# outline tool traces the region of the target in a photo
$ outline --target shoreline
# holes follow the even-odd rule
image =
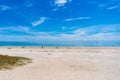
[[[14,47],[23,48],[21,47],[28,48],[43,48],[41,47],[46,48],[120,48],[120,46],[0,46],[0,48],[3,47]]]

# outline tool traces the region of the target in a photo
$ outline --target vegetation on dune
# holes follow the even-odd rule
[[[24,65],[28,63],[31,63],[31,59],[30,58],[22,57],[13,56],[3,55],[0,54],[0,70],[12,69],[13,67],[20,66]]]

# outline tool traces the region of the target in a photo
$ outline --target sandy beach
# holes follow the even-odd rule
[[[39,47],[24,47],[26,48],[20,47],[0,47],[0,54],[5,54],[15,56],[21,56],[31,58],[33,59],[31,63],[24,66],[18,67],[11,70],[8,70],[0,71],[0,80],[120,80],[120,48],[116,47],[112,48],[112,47],[107,48],[101,47],[95,48],[87,48],[83,47],[79,48],[69,48],[61,47],[57,48],[53,47],[47,47],[43,48]]]

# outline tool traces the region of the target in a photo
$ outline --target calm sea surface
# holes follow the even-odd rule
[[[77,41],[75,42],[76,41],[66,42],[50,42],[52,43],[44,42],[45,43],[41,42],[34,43],[32,42],[2,42],[4,41],[0,42],[0,46],[59,46],[74,47],[120,47],[120,41]]]

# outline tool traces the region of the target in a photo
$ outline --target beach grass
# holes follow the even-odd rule
[[[24,65],[28,63],[31,63],[32,62],[30,58],[22,57],[15,56],[3,55],[0,54],[0,70],[4,70],[13,69],[15,67]]]

